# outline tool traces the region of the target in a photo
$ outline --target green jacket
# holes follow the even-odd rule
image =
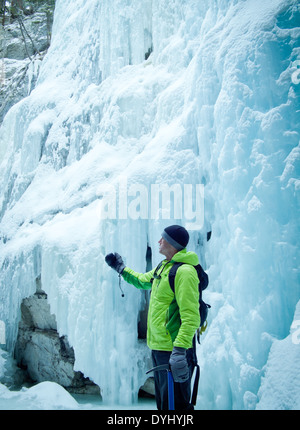
[[[126,266],[122,274],[124,280],[140,289],[152,289],[150,297],[150,301],[148,314],[147,335],[147,343],[150,349],[157,350],[172,351],[173,346],[182,347],[187,349],[192,347],[192,340],[195,333],[200,324],[199,305],[198,275],[193,266],[199,263],[197,254],[184,249],[175,254],[171,261],[164,260],[156,275],[160,275],[160,279],[154,279],[152,284],[151,282],[156,268],[144,274],[135,272]],[[174,262],[180,262],[187,263],[178,268],[175,279],[175,296],[169,284],[168,277],[169,272]]]

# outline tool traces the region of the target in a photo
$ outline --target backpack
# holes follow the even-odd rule
[[[197,331],[197,340],[200,345],[200,335],[206,330],[207,326],[207,321],[208,309],[212,307],[203,301],[202,296],[202,291],[206,289],[208,285],[209,281],[208,276],[199,263],[197,266],[193,266],[197,272],[199,280],[198,288],[199,290],[199,304],[200,322],[200,326]],[[174,294],[175,294],[175,278],[178,268],[182,265],[187,263],[175,262],[171,268],[169,274],[169,284]],[[158,270],[161,268],[163,261],[161,261],[156,268],[153,277],[150,281],[152,283],[155,278],[160,278],[160,275],[157,275]]]
[[[203,301],[202,296],[202,291],[206,289],[208,285],[209,281],[208,276],[205,272],[200,264],[193,266],[196,269],[199,280],[198,288],[199,290],[199,311],[201,320],[199,329],[197,331],[197,339],[200,344],[200,335],[206,330],[207,326],[207,321],[208,309],[212,307]],[[175,294],[175,279],[176,273],[179,267],[184,264],[179,262],[180,263],[174,263],[169,273],[169,283],[172,290]]]

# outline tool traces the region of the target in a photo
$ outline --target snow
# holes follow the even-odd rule
[[[104,404],[97,396],[89,396],[71,395],[61,386],[54,382],[45,381],[34,386],[28,389],[24,388],[20,391],[11,391],[4,385],[0,383],[0,410],[103,410],[114,410],[115,406]],[[142,399],[137,403],[130,406],[130,410],[151,410],[155,409],[154,400],[148,399]],[[129,409],[127,405],[118,404],[118,410],[124,410]]]
[[[0,348],[0,410],[106,410],[115,409],[115,405],[103,402],[99,395],[89,395],[71,394],[60,385],[54,382],[46,381],[39,383],[30,387],[16,388],[12,384],[17,381],[15,372],[20,372],[17,368],[15,360],[5,351]],[[155,410],[155,400],[150,398],[143,398],[129,406],[121,403],[118,406],[118,410],[125,410],[130,408],[130,410]],[[8,386],[12,387],[9,390]]]
[[[46,381],[38,384],[28,389],[24,388],[18,392],[9,391],[4,385],[0,384],[0,409],[4,409],[8,410],[15,409],[27,409],[50,410],[73,410],[78,408],[78,404],[74,398],[62,387],[58,384],[54,382],[50,382]]]
[[[212,305],[208,328],[198,349],[201,377],[197,408],[205,409],[299,408],[299,393],[288,389],[299,385],[299,345],[291,343],[290,329],[300,295],[298,238],[299,184],[299,87],[292,78],[299,53],[299,5],[293,0],[243,1],[203,0],[146,1],[94,0],[57,0],[51,46],[40,67],[37,88],[8,112],[0,129],[0,202],[1,206],[0,243],[1,285],[0,317],[5,323],[8,351],[13,352],[22,299],[35,292],[35,281],[39,274],[61,335],[66,335],[75,352],[75,368],[98,384],[107,406],[136,404],[138,388],[145,382],[145,372],[150,365],[149,354],[144,342],[137,340],[137,320],[143,300],[139,291],[124,285],[125,297],[121,298],[117,275],[106,266],[103,256],[110,251],[119,251],[129,266],[138,271],[145,271],[147,245],[152,247],[152,265],[160,261],[157,245],[163,227],[178,221],[185,225],[190,220],[164,219],[159,210],[156,217],[103,219],[100,215],[103,195],[110,185],[117,190],[126,181],[128,186],[146,187],[149,194],[153,184],[204,185],[204,218],[201,227],[190,230],[190,249],[197,252],[210,277],[210,285],[203,298]],[[70,398],[52,384],[49,407],[71,407]],[[17,394],[26,401],[43,396],[43,385],[40,390]],[[273,375],[278,371],[287,384],[274,394],[270,387],[279,383]],[[2,387],[0,399],[13,395]],[[205,241],[207,231],[212,231],[210,242]],[[144,55],[154,49],[147,61]],[[288,348],[288,359],[281,352]]]

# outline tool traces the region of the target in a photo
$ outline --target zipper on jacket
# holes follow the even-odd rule
[[[169,306],[168,309],[166,311],[165,322],[165,326],[168,324],[169,320]]]

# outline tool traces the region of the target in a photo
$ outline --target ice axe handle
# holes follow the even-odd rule
[[[175,410],[174,399],[174,381],[171,370],[168,370],[167,374],[168,378],[168,402],[169,410]]]
[[[158,366],[157,366],[147,371],[146,374],[148,374],[155,371],[160,371],[165,370],[170,371],[170,365],[168,364],[163,364]]]
[[[174,402],[174,382],[171,370],[169,364],[164,364],[155,367],[147,371],[146,374],[148,374],[151,372],[159,371],[163,371],[163,370],[167,371],[168,385],[168,402],[169,410],[173,410],[175,409]]]

